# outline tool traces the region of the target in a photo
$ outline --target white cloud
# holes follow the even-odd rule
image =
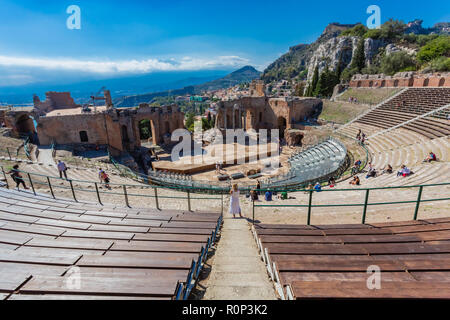
[[[43,58],[17,57],[5,56],[0,55],[0,66],[12,68],[31,68],[68,71],[75,71],[102,74],[129,73],[146,73],[158,71],[175,71],[204,70],[208,69],[238,67],[248,64],[250,60],[236,56],[221,56],[210,58],[200,58],[184,57],[178,60],[173,58],[165,60],[156,59],[136,60],[108,61],[81,60],[61,58],[57,59]]]

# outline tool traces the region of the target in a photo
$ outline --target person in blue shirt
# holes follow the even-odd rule
[[[315,190],[319,192],[323,189],[322,188],[319,182],[318,181],[314,187]]]
[[[267,190],[265,194],[265,200],[268,201],[272,201],[272,192],[269,190]]]

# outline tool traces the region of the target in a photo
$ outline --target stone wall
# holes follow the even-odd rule
[[[42,103],[38,96],[33,96],[34,107],[37,111],[45,113],[58,109],[62,109],[77,108],[82,106],[76,104],[70,94],[70,92],[46,92],[46,99]]]
[[[450,73],[421,74],[413,72],[406,72],[402,73],[398,73],[393,76],[387,76],[383,74],[369,75],[354,75],[350,81],[349,86],[355,88],[364,88],[399,87],[450,87]]]
[[[307,120],[317,119],[322,110],[323,104],[321,100],[316,98],[279,98],[257,97],[243,97],[239,99],[228,101],[222,101],[218,103],[219,108],[216,120],[216,127],[220,129],[237,129],[241,128],[246,130],[251,129],[257,130],[264,129],[286,129],[297,128],[298,124]]]

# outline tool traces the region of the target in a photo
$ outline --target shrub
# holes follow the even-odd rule
[[[340,36],[354,36],[363,37],[369,29],[365,26],[361,24],[358,24],[352,28],[346,30],[341,33]]]
[[[439,37],[429,42],[418,51],[417,57],[418,61],[422,63],[430,62],[431,61],[442,56],[450,57],[450,36],[439,36]]]
[[[383,57],[381,61],[381,71],[386,74],[391,75],[395,74],[396,72],[403,71],[411,71],[416,70],[416,64],[413,57],[404,51],[396,52],[390,54]]]

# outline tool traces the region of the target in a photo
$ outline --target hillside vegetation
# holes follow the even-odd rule
[[[402,90],[401,88],[375,88],[377,89],[371,88],[349,88],[340,96],[336,98],[337,101],[348,102],[350,97],[356,98],[359,104],[377,105]]]

